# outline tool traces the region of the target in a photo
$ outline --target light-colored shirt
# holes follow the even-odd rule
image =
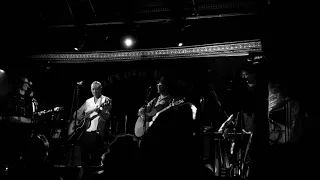
[[[111,100],[111,99],[103,95],[101,95],[99,99],[98,98],[96,102],[94,102],[94,97],[92,97],[86,100],[84,104],[79,108],[78,113],[78,118],[81,118],[81,115],[82,117],[84,112],[85,114],[95,109],[95,108],[99,108],[103,103],[107,103],[108,105],[103,108],[100,115],[98,112],[94,112],[90,113],[89,117],[92,118],[90,117],[96,116],[91,121],[90,127],[86,130],[87,132],[96,131],[98,130],[99,122],[102,120],[106,120],[106,116],[102,116],[104,115],[108,115],[112,105]],[[102,126],[101,128],[103,128]]]

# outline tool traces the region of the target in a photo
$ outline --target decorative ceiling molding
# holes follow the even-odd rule
[[[75,52],[65,53],[42,54],[30,56],[31,59],[62,63],[77,63],[96,62],[115,61],[113,62],[122,61],[126,61],[161,59],[193,58],[202,57],[237,56],[242,56],[249,55],[249,53],[262,52],[262,46],[260,40],[248,40],[250,41],[234,42],[224,43],[195,46],[181,47],[177,48],[155,49],[146,50],[126,51],[99,52],[73,53]]]

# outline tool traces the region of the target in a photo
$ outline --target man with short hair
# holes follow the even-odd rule
[[[103,138],[105,130],[105,124],[108,119],[110,115],[110,111],[112,107],[112,100],[108,97],[101,94],[102,90],[102,86],[100,82],[94,81],[91,85],[91,90],[93,97],[87,99],[83,105],[74,113],[74,117],[78,123],[77,123],[78,126],[83,123],[79,124],[79,123],[85,121],[84,127],[80,131],[84,131],[79,140],[81,149],[81,158],[82,166],[85,168],[89,166],[101,166],[101,157],[102,153],[101,151],[104,145],[104,141]],[[75,125],[73,120],[70,125],[70,129],[74,129]],[[70,136],[70,130],[69,133]]]

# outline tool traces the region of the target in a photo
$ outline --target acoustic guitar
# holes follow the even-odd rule
[[[83,133],[90,127],[91,123],[92,120],[99,116],[99,114],[98,112],[100,111],[106,106],[110,104],[109,100],[108,102],[103,103],[99,106],[85,113],[84,117],[80,119],[73,120],[70,125],[68,131],[68,141],[75,141],[79,140]],[[75,129],[75,121],[77,125]]]
[[[170,104],[170,105],[156,113],[156,115],[152,117],[152,122],[151,120],[148,124],[148,128],[150,128],[153,124],[159,115],[165,111],[166,111],[174,107],[176,107],[180,105],[186,101],[183,99],[176,101]]]
[[[175,107],[183,103],[184,101],[184,99],[180,99],[182,100],[176,101],[174,102],[169,105],[163,109],[160,110],[154,109],[150,112],[145,114],[147,115],[145,116],[143,115],[139,116],[136,122],[135,127],[135,135],[138,137],[142,137],[145,133],[153,124],[158,116],[163,112],[173,107]],[[145,125],[144,127],[144,123],[145,121]],[[151,122],[150,120],[151,118]]]
[[[154,109],[152,109],[152,111],[139,116],[136,122],[134,131],[136,136],[138,137],[142,137],[142,136],[146,130],[147,130],[149,126],[149,122],[152,117],[155,116],[158,111],[156,108]]]

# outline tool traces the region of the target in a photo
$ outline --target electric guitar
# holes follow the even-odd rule
[[[68,136],[70,137],[66,138],[70,141],[79,140],[83,133],[90,127],[91,123],[92,120],[99,116],[99,111],[100,111],[106,106],[110,104],[110,102],[108,101],[104,103],[103,103],[99,106],[85,113],[84,117],[80,119],[73,120],[70,124],[68,131]],[[75,129],[75,121],[77,125]]]
[[[161,113],[175,106],[179,105],[184,102],[184,99],[177,101],[172,103],[168,106],[161,110],[154,109],[150,112],[145,114],[147,115],[145,116],[143,115],[138,117],[138,120],[136,121],[135,128],[135,135],[138,137],[142,137],[145,133],[152,125],[156,119],[159,115]],[[151,117],[153,119],[150,121]],[[145,122],[145,127],[144,125]]]
[[[55,107],[54,109],[39,111],[40,112],[36,112],[33,114],[39,115],[39,116],[47,114],[47,113],[56,112],[63,110],[64,110],[64,107]]]

